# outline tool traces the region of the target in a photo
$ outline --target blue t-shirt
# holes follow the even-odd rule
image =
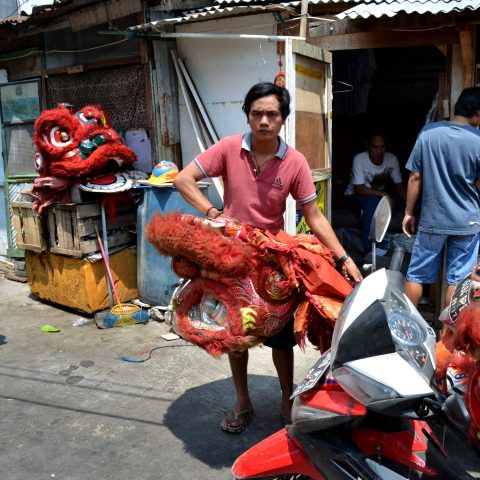
[[[462,235],[474,234],[480,231],[480,196],[475,183],[480,177],[480,130],[468,125],[457,125],[447,121],[442,121],[429,124],[423,128],[419,135],[406,165],[407,170],[421,174],[423,183],[420,221],[418,230],[439,234]]]

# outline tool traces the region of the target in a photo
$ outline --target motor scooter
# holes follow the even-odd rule
[[[389,269],[376,270],[374,250],[372,273],[361,282],[345,300],[335,325],[331,348],[322,354],[293,393],[292,423],[249,449],[235,461],[232,470],[236,479],[267,478],[329,480],[410,480],[427,479],[464,480],[473,478],[448,456],[442,444],[428,423],[429,419],[441,419],[452,428],[468,424],[469,418],[461,397],[457,394],[446,398],[436,386],[434,380],[436,335],[404,293],[404,277],[398,270],[403,258],[403,251],[395,252]],[[382,241],[391,217],[390,205],[387,198],[377,206],[369,238],[373,243]]]

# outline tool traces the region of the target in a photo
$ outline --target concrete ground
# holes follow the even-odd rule
[[[166,324],[152,321],[147,324],[100,330],[91,322],[78,328],[72,324],[84,315],[44,303],[31,295],[28,285],[5,279],[0,275],[1,318],[0,323],[0,410],[2,414],[0,442],[1,480],[44,480],[52,478],[66,480],[145,480],[156,479],[169,480],[190,479],[221,480],[233,478],[230,469],[236,457],[249,447],[281,427],[279,408],[279,388],[268,348],[254,348],[250,354],[250,387],[256,410],[254,420],[243,435],[226,434],[219,429],[220,420],[234,401],[234,391],[230,378],[227,358],[214,359],[198,348],[179,340],[168,342],[160,337],[170,329]],[[319,354],[309,347],[306,353],[296,352],[295,381],[299,381]],[[150,360],[142,363],[130,363],[120,360],[121,355],[138,360],[157,347]],[[478,472],[478,457],[468,458],[460,448],[459,456]],[[59,328],[61,332],[47,333],[39,329],[46,324]]]

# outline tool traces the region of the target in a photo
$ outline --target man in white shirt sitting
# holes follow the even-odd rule
[[[350,182],[345,192],[348,207],[361,216],[362,226],[362,244],[366,254],[371,250],[371,245],[368,239],[373,214],[381,196],[390,196],[394,201],[394,209],[404,210],[406,194],[397,157],[393,154],[386,151],[386,136],[381,133],[370,134],[367,144],[367,150],[356,155],[353,160]],[[391,186],[394,186],[393,192]]]

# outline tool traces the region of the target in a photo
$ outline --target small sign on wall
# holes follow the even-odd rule
[[[40,113],[39,90],[39,83],[36,81],[32,82],[7,84],[0,86],[0,96],[2,119],[4,124],[32,122],[37,118]]]
[[[322,180],[315,182],[315,185],[317,194],[317,198],[316,202],[321,212],[325,215],[327,184],[327,180]],[[302,213],[302,210],[296,210],[296,233],[299,234],[306,233],[311,234],[313,233],[310,228],[306,222],[305,218]]]

